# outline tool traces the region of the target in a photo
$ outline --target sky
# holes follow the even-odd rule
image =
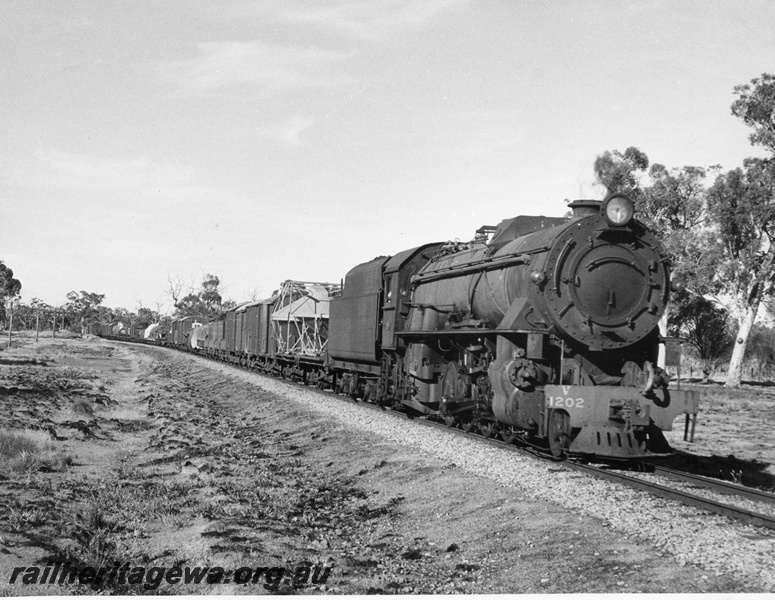
[[[0,11],[0,257],[22,282],[22,297],[61,306],[70,290],[103,293],[107,307],[170,309],[169,280],[198,285],[209,272],[221,278],[224,299],[266,298],[286,279],[338,283],[354,265],[430,242],[472,238],[477,228],[522,214],[560,216],[567,211],[565,199],[602,198],[604,192],[594,183],[593,162],[603,151],[638,146],[654,164],[736,167],[747,157],[762,154],[747,141],[750,130],[730,113],[734,87],[775,69],[775,2],[768,0],[540,0],[309,0],[305,1],[101,0],[1,0]]]

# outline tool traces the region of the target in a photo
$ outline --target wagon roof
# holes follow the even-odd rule
[[[256,306],[270,304],[274,304],[279,297],[279,295],[275,295],[261,300],[251,302],[246,304],[246,308],[254,307]]]
[[[308,318],[328,318],[329,308],[329,298],[327,293],[323,287],[324,295],[317,295],[303,296],[290,304],[276,311],[272,315],[272,320],[277,321],[285,321]]]

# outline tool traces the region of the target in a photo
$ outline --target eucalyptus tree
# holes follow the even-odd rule
[[[672,305],[668,327],[670,335],[685,338],[700,360],[705,382],[709,379],[711,373],[728,358],[734,342],[733,324],[728,310],[722,306],[701,295],[685,292],[677,294]]]
[[[14,305],[19,303],[19,294],[22,286],[20,281],[13,277],[13,270],[9,268],[0,259],[0,306],[5,312],[4,316],[8,330],[8,345],[10,348],[12,335],[13,323]]]
[[[100,294],[83,291],[79,292],[72,291],[67,294],[68,301],[64,307],[65,317],[69,323],[70,327],[77,330],[81,334],[85,333],[88,325],[99,321],[99,314],[98,307],[104,299],[104,294]]]
[[[716,278],[716,269],[721,256],[713,229],[707,222],[706,199],[708,191],[705,182],[711,174],[718,172],[719,167],[706,168],[691,166],[670,169],[660,164],[653,164],[649,171],[650,185],[643,188],[638,205],[638,217],[648,225],[660,238],[666,251],[671,258],[674,276],[683,278],[693,293],[701,295],[720,291]]]
[[[186,295],[178,299],[174,295],[175,317],[198,316],[204,317],[210,320],[220,318],[224,312],[236,304],[232,301],[223,301],[221,293],[221,282],[218,276],[210,274],[205,274],[199,291],[192,290]]]
[[[722,259],[719,271],[719,280],[724,283],[727,292],[735,298],[741,314],[740,323],[730,361],[726,386],[739,388],[742,375],[742,367],[747,341],[761,304],[773,294],[775,275],[775,161],[751,157],[745,160],[743,166],[720,175],[709,191],[708,198],[708,209],[715,226],[722,249]]]
[[[642,193],[641,179],[649,165],[649,160],[646,154],[636,147],[632,146],[621,152],[617,150],[607,151],[597,157],[594,163],[594,171],[597,182],[603,186],[608,194],[619,192],[628,194],[635,201],[639,201]]]
[[[740,324],[730,362],[726,386],[739,387],[742,375],[742,366],[749,336],[761,304],[772,297],[775,272],[775,162],[775,76],[766,73],[747,84],[735,86],[734,93],[737,97],[731,105],[731,113],[753,129],[749,137],[752,145],[762,147],[770,155],[766,158],[750,158],[745,160],[742,168],[733,169],[719,176],[709,193],[708,204],[709,213],[718,231],[724,257],[720,280],[735,298],[741,313]]]
[[[759,78],[753,78],[749,84],[735,86],[734,93],[738,96],[731,106],[732,114],[742,119],[744,123],[754,130],[749,136],[750,144],[766,148],[775,157],[775,75],[765,73]]]

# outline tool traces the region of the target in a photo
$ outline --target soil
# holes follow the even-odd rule
[[[346,429],[303,408],[168,349],[76,338],[35,341],[28,335],[0,354],[0,434],[16,433],[32,441],[35,448],[0,466],[0,595],[51,595],[93,593],[253,594],[475,593],[715,592],[762,591],[744,582],[676,562],[669,553],[605,527],[602,520],[573,514],[554,505],[525,498],[515,491],[408,448]],[[225,575],[211,584],[162,583],[156,586],[126,581],[38,584],[11,581],[15,569],[66,562],[74,566],[113,569],[130,562],[131,567],[223,567]],[[739,414],[715,413],[715,406],[701,418],[693,450],[721,451],[722,443],[709,437],[721,431],[735,456],[772,463],[772,449],[748,427],[737,428],[726,422]],[[761,405],[772,411],[772,401],[763,397],[749,401],[744,422],[764,428]],[[285,568],[285,577],[263,575],[239,585],[236,569]],[[750,447],[738,437],[756,440]]]

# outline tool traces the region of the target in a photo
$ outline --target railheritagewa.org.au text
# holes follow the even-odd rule
[[[325,584],[332,570],[332,566],[301,564],[295,567],[242,567],[232,570],[217,566],[155,566],[147,567],[115,562],[113,566],[96,569],[89,567],[76,568],[69,563],[55,562],[40,566],[15,566],[8,580],[8,584],[39,585],[54,585],[76,584],[97,586],[126,585],[141,585],[148,590],[155,590],[165,582],[170,585],[191,584],[196,585],[243,584],[261,585],[269,591],[276,591],[283,582],[296,586]]]

